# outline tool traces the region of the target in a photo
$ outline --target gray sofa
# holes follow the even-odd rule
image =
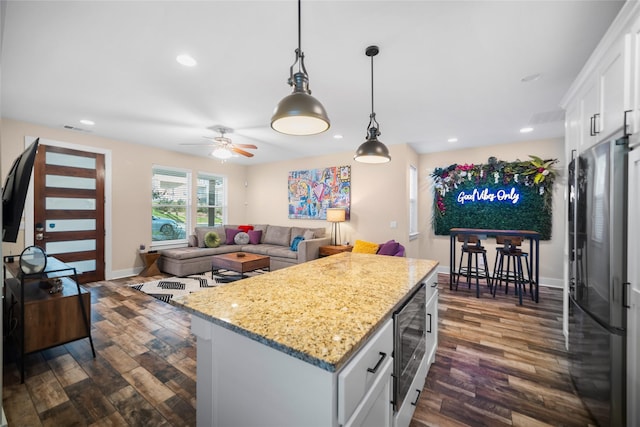
[[[180,248],[160,250],[159,266],[161,271],[177,276],[185,276],[205,272],[211,270],[211,257],[215,255],[234,252],[244,252],[270,256],[270,269],[275,270],[318,258],[320,246],[328,245],[330,241],[325,228],[309,228],[278,226],[262,224],[253,224],[254,230],[262,230],[260,241],[255,244],[225,244],[227,229],[236,230],[238,226],[230,225],[211,227],[196,227],[194,235],[189,236],[189,246]],[[204,242],[206,233],[213,231],[221,237],[221,244],[217,247],[206,247]],[[298,243],[297,252],[290,249],[295,237],[304,236],[306,231],[306,238]]]

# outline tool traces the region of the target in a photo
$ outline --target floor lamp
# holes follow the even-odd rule
[[[333,245],[338,245],[341,241],[340,236],[340,232],[339,223],[346,221],[346,210],[343,208],[328,208],[326,217],[327,221],[332,223],[332,228],[331,232],[332,242]]]

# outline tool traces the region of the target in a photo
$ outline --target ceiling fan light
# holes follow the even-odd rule
[[[232,153],[231,151],[224,147],[218,147],[210,154],[214,157],[224,160],[231,158],[233,154]]]
[[[314,135],[326,131],[330,125],[329,119],[325,110],[321,103],[311,95],[301,92],[295,92],[290,95],[285,97],[278,103],[271,119],[271,127],[276,131],[289,135]]]
[[[385,145],[374,136],[372,137],[368,137],[366,141],[359,146],[354,156],[354,160],[355,160],[361,163],[378,164],[390,162],[391,158],[388,149]]]

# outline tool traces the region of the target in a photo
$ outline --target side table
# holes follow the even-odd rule
[[[144,264],[144,268],[139,274],[139,276],[146,277],[161,274],[157,262],[161,254],[157,252],[140,252],[141,258]]]
[[[353,245],[328,245],[324,246],[320,246],[319,251],[319,257],[323,257],[332,255],[344,252],[349,252],[353,249]]]

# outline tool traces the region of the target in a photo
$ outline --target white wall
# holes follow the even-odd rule
[[[410,163],[417,165],[417,154],[406,144],[389,146],[392,162],[376,165],[358,163],[353,160],[353,150],[335,154],[250,166],[247,173],[247,218],[249,223],[266,223],[278,225],[325,227],[330,233],[330,224],[323,220],[311,220],[289,219],[287,210],[288,198],[287,182],[290,171],[347,165],[351,166],[351,186],[352,190],[351,207],[351,219],[340,226],[342,240],[353,243],[357,239],[381,243],[394,239],[404,245],[408,256],[419,257],[417,244],[410,243],[408,237],[408,173]],[[397,222],[397,228],[391,228],[391,221]]]
[[[93,147],[110,150],[112,162],[111,187],[113,192],[105,197],[111,197],[112,230],[107,230],[108,238],[112,238],[112,273],[107,272],[107,278],[119,277],[134,274],[142,268],[142,262],[137,251],[141,243],[149,245],[151,241],[151,229],[149,221],[151,210],[151,181],[152,165],[169,166],[191,170],[194,176],[199,172],[204,172],[223,175],[228,178],[228,223],[242,223],[246,221],[243,205],[245,200],[244,184],[246,173],[246,167],[227,163],[223,164],[218,160],[192,156],[142,145],[107,139],[80,132],[51,128],[2,118],[0,126],[2,136],[0,174],[5,177],[13,161],[24,149],[24,136],[38,137],[73,144],[79,147]],[[3,254],[19,254],[24,247],[24,234],[21,230],[17,243],[3,243]],[[195,188],[191,199],[195,200]]]

